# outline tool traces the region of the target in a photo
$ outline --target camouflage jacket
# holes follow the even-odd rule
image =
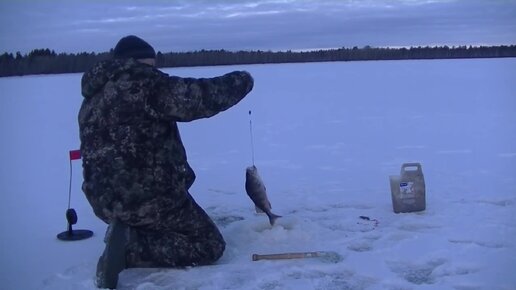
[[[176,122],[184,122],[210,117],[233,106],[241,100],[253,87],[253,78],[246,72],[235,71],[219,77],[194,79],[170,76],[149,65],[130,59],[126,60],[110,60],[99,63],[82,76],[82,94],[84,98],[78,117],[80,130],[81,150],[83,161],[83,190],[96,215],[106,222],[115,217],[132,226],[153,224],[172,212],[179,211],[187,196],[187,190],[194,183],[195,175],[188,163],[186,153],[180,137]]]

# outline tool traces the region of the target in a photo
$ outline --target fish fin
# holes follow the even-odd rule
[[[274,226],[276,219],[277,219],[283,216],[281,216],[271,213],[272,214],[268,215],[271,226]]]
[[[255,212],[258,214],[262,214],[266,212],[264,211],[257,206],[255,204]]]

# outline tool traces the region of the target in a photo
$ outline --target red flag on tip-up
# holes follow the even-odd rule
[[[81,151],[79,150],[71,150],[69,151],[70,159],[71,160],[76,160],[81,159]]]

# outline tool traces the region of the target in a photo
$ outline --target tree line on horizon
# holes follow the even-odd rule
[[[516,57],[516,45],[501,45],[499,46],[456,46],[450,47],[446,46],[398,48],[380,48],[368,46],[360,48],[356,47],[307,51],[238,51],[216,50],[204,50],[189,52],[181,52],[157,53],[157,66],[162,68],[169,67],[209,66],[226,65],[286,63],[317,62],[344,61],[387,60],[432,59],[486,58]],[[84,72],[99,61],[110,59],[113,51],[98,53],[58,53],[48,49],[34,49],[30,53],[22,55],[19,51],[15,54],[7,53],[0,55],[0,77],[40,74],[78,73]]]

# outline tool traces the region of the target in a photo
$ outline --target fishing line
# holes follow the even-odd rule
[[[250,134],[251,145],[252,157],[252,163],[254,167],[255,165],[254,146],[253,134],[252,125],[251,110],[249,110],[249,116]]]

